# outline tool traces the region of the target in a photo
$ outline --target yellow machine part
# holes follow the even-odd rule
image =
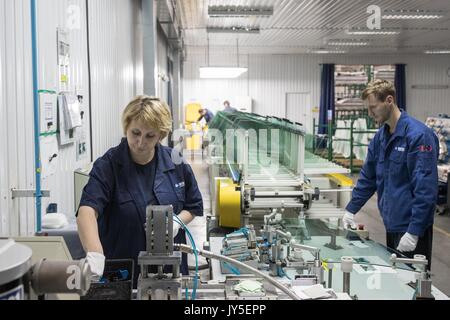
[[[352,187],[353,185],[353,183],[352,179],[342,174],[338,174],[337,173],[333,174],[327,174],[328,179],[329,178],[337,184],[342,187]]]
[[[237,184],[236,184],[229,178],[222,178],[216,180],[216,212],[219,217],[219,226],[224,227],[229,227],[240,228],[241,221],[240,217],[241,209],[241,204],[240,202],[241,198],[240,191],[236,191]]]
[[[186,125],[197,122],[197,121],[200,116],[199,111],[202,107],[200,103],[191,103],[186,105],[185,119],[185,123]]]
[[[196,124],[195,130],[201,129],[197,126],[197,121],[200,116],[199,111],[202,107],[200,103],[191,103],[186,105],[185,122],[185,128],[189,131],[193,132],[194,128],[193,124]],[[200,150],[202,145],[201,140],[201,135],[193,133],[191,137],[186,137],[186,150]]]
[[[193,134],[191,137],[187,137],[186,140],[186,149],[189,150],[200,150],[201,148],[201,136],[197,134]]]

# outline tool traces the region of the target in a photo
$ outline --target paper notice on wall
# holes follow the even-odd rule
[[[78,97],[74,95],[69,94],[65,94],[64,96],[65,100],[64,109],[65,125],[66,129],[71,129],[82,126],[81,125],[80,106],[79,104]]]
[[[40,116],[40,133],[56,133],[57,127],[57,95],[53,93],[45,92],[40,92],[39,96]]]
[[[51,135],[49,136],[44,136],[40,138],[40,147],[41,169],[41,176],[43,180],[51,176],[56,173],[58,162],[59,151],[58,146],[57,135]]]

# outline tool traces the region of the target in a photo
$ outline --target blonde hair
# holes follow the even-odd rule
[[[362,99],[364,100],[368,99],[369,95],[373,94],[378,100],[384,102],[386,98],[390,95],[394,98],[394,103],[396,100],[396,90],[394,85],[392,82],[385,80],[379,79],[369,83],[366,88],[362,93]]]
[[[168,105],[158,98],[142,95],[144,96],[138,96],[127,105],[122,115],[122,124],[125,136],[130,124],[133,120],[140,121],[148,126],[148,127],[156,129],[160,132],[162,141],[172,130],[172,117]]]

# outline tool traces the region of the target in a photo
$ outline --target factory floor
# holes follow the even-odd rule
[[[448,296],[450,296],[450,217],[448,213],[443,216],[436,215],[435,220],[433,238],[432,277],[433,284]],[[202,247],[206,239],[206,214],[211,212],[210,203],[209,178],[208,167],[206,163],[201,164],[193,164],[192,167],[203,197],[205,216],[196,218],[189,226],[197,246]],[[386,243],[384,226],[378,211],[376,194],[365,204],[361,211],[356,217],[356,222],[364,224],[369,231],[371,239],[384,245]],[[208,271],[204,270],[200,272],[201,278],[206,280],[208,277]],[[195,263],[193,255],[189,255],[189,265],[194,267]],[[207,263],[204,258],[199,258],[199,265],[203,265]],[[354,175],[352,180],[357,181],[358,175]]]

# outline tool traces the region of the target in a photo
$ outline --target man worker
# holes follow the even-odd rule
[[[200,111],[199,112],[200,116],[197,121],[198,122],[199,122],[204,118],[206,122],[206,123],[208,126],[214,117],[214,113],[208,109],[207,108],[203,108],[198,110]]]
[[[238,110],[232,107],[231,106],[229,101],[227,100],[226,99],[223,103],[224,107],[223,112],[235,112]]]
[[[437,161],[439,153],[439,142],[434,132],[424,124],[410,116],[396,105],[396,92],[393,84],[385,80],[376,80],[369,84],[362,94],[362,98],[367,106],[370,116],[378,123],[382,125],[370,143],[367,156],[355,188],[352,193],[352,199],[347,206],[342,220],[345,228],[355,229],[354,216],[376,191],[378,196],[378,205],[386,230],[386,244],[388,248],[396,250],[411,258],[416,254],[425,255],[428,260],[428,269],[431,265],[433,228],[435,206],[437,201],[438,189]]]

